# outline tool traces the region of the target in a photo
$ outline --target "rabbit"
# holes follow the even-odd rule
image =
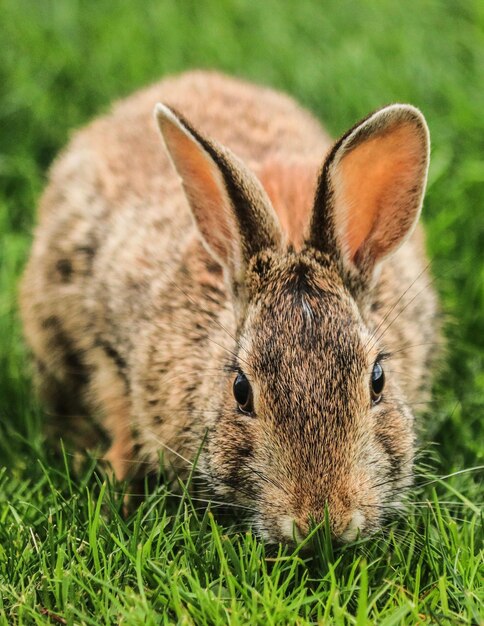
[[[344,543],[375,532],[401,504],[404,491],[411,485],[416,436],[415,415],[428,404],[440,332],[437,298],[428,271],[423,234],[418,222],[425,190],[429,158],[429,132],[421,111],[407,104],[391,104],[367,116],[334,143],[317,120],[287,95],[212,71],[192,71],[164,79],[116,104],[112,110],[77,133],[54,164],[41,202],[31,255],[22,281],[20,299],[25,336],[33,354],[41,395],[59,421],[55,432],[84,446],[106,445],[105,458],[119,481],[158,470],[161,458],[168,474],[185,476],[195,462],[213,497],[243,508],[255,533],[269,543],[301,541],[328,512],[332,539]]]

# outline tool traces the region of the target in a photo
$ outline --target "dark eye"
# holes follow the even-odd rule
[[[234,397],[238,405],[238,407],[243,413],[248,414],[253,413],[253,401],[252,390],[249,382],[244,374],[239,373],[234,381],[233,388]]]
[[[385,377],[383,369],[380,363],[376,361],[373,367],[371,378],[371,382],[370,386],[371,394],[372,399],[375,404],[380,401],[385,382]]]

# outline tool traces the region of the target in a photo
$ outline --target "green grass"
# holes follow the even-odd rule
[[[479,1],[328,1],[169,0],[165,1],[0,0],[0,624],[323,624],[482,624],[482,472],[483,442],[484,391],[484,4]],[[334,548],[318,533],[312,553],[268,548],[212,506],[169,494],[163,486],[148,494],[137,511],[127,518],[122,515],[122,493],[89,464],[82,475],[73,477],[71,457],[55,458],[41,435],[42,413],[35,400],[16,310],[16,285],[31,242],[35,206],[50,162],[67,140],[70,131],[107,108],[111,101],[165,74],[193,67],[215,67],[284,89],[311,108],[335,135],[372,109],[390,101],[408,101],[422,108],[427,117],[433,141],[431,173],[424,214],[436,282],[447,318],[448,358],[437,379],[433,406],[423,420],[422,449],[432,451],[408,512],[379,536],[342,549]]]

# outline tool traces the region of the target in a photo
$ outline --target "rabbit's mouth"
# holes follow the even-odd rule
[[[283,514],[277,520],[271,523],[254,523],[254,531],[269,545],[281,543],[296,547],[302,545],[302,549],[310,548],[317,533],[321,531],[325,532],[325,525],[324,521],[319,524],[315,522],[309,525],[295,519],[290,515]],[[331,529],[330,536],[332,542],[337,545],[352,543],[361,537],[368,535],[370,531],[364,513],[359,510],[355,510],[342,530],[335,534]]]
[[[303,542],[312,531],[319,526],[324,525],[324,522],[309,524],[303,521],[294,519],[288,515],[284,515],[279,518],[278,524],[282,541],[299,544]],[[367,520],[363,512],[357,509],[342,524],[338,524],[338,527],[332,531],[332,538],[339,543],[349,543],[355,541],[358,537],[364,533]]]

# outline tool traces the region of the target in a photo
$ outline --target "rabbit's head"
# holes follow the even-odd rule
[[[323,521],[327,509],[333,536],[346,542],[378,528],[389,510],[398,505],[401,491],[410,481],[414,447],[413,416],[402,395],[397,373],[385,372],[387,359],[391,359],[391,347],[380,344],[368,314],[371,295],[381,264],[409,236],[419,218],[428,167],[429,143],[426,122],[419,111],[408,105],[392,105],[375,112],[343,136],[335,145],[322,166],[302,246],[295,250],[287,241],[276,214],[260,182],[229,150],[203,137],[169,107],[158,105],[156,114],[165,143],[183,183],[184,189],[204,244],[223,269],[232,296],[237,323],[237,334],[224,388],[225,396],[217,420],[208,434],[206,460],[216,493],[253,509],[253,526],[269,541],[300,539],[308,533],[311,524]]]

